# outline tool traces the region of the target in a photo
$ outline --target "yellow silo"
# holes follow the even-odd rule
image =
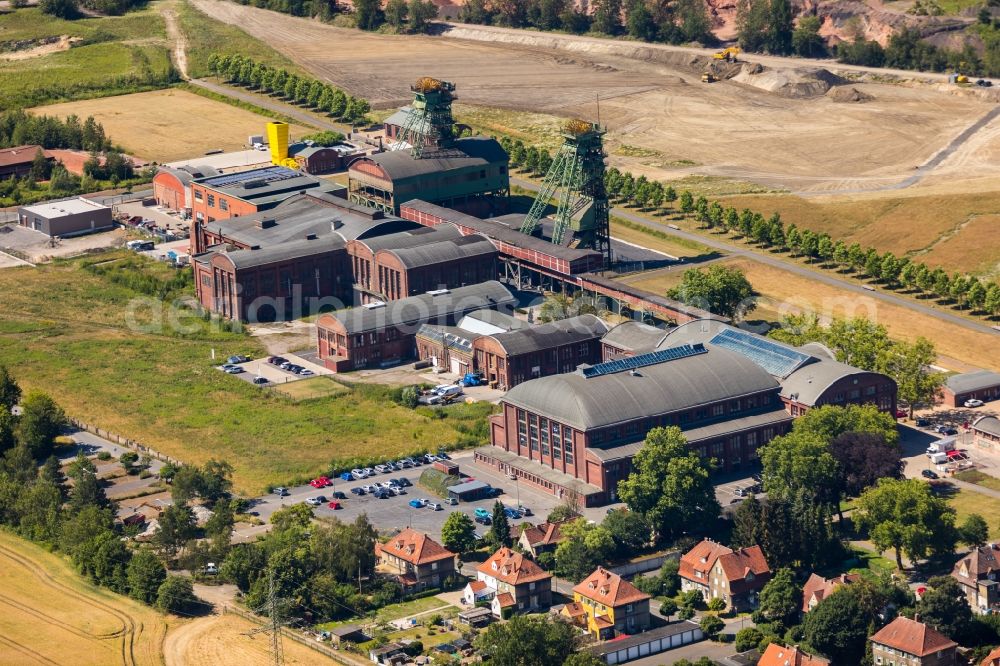
[[[289,132],[289,127],[287,123],[281,122],[267,122],[267,134],[272,164],[277,165],[283,165],[288,158]]]

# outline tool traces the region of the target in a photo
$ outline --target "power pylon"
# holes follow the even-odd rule
[[[270,571],[268,585],[268,599],[266,604],[269,620],[268,624],[245,632],[250,637],[259,633],[269,634],[271,663],[275,666],[283,666],[283,650],[281,636],[281,629],[284,623],[280,617],[280,600],[276,592],[274,574]]]

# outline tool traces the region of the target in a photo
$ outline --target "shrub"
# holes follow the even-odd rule
[[[111,453],[107,451],[101,451],[96,455],[97,459],[103,461],[107,461],[112,458]]]
[[[706,606],[709,611],[719,612],[725,610],[726,606],[726,603],[723,599],[715,597],[708,601]]]

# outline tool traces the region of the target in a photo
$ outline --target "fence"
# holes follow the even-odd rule
[[[134,440],[83,422],[70,417],[69,422],[75,427],[95,435],[118,445],[122,446],[164,462],[168,462],[178,465],[184,464],[180,460],[169,457]]]
[[[369,661],[359,656],[355,657],[330,648],[306,637],[298,634],[282,626],[281,633],[283,637],[299,643],[332,659],[337,662],[349,666],[359,666],[359,664],[369,663]],[[262,626],[268,624],[267,620],[258,616],[234,607],[223,606],[223,614],[230,613]]]

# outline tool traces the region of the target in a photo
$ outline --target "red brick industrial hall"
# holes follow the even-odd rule
[[[614,328],[605,337],[605,352],[615,359],[569,372],[527,381],[514,387],[501,399],[502,413],[491,417],[491,446],[476,450],[476,460],[580,505],[592,506],[617,501],[617,483],[631,472],[631,461],[651,428],[672,425],[682,428],[690,446],[702,456],[715,459],[723,472],[747,469],[756,464],[760,447],[789,429],[794,418],[815,406],[873,403],[882,411],[895,412],[897,387],[892,378],[839,363],[825,347],[811,344],[796,348],[711,320],[691,322],[666,331],[631,323]]]

